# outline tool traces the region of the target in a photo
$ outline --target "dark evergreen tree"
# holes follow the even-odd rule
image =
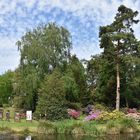
[[[133,19],[137,16],[138,12],[124,6],[125,5],[120,5],[118,9],[118,12],[115,17],[115,21],[110,25],[100,27],[100,31],[99,35],[101,39],[100,42],[100,47],[105,49],[104,50],[103,55],[105,60],[107,61],[107,65],[104,67],[109,66],[112,70],[114,74],[114,68],[116,72],[116,109],[119,110],[120,106],[120,91],[122,91],[122,84],[121,82],[124,77],[124,76],[127,73],[126,69],[124,70],[123,68],[126,63],[125,62],[125,58],[128,57],[133,59],[138,53],[139,55],[138,49],[139,43],[136,39],[134,35],[134,32],[132,28],[132,25],[138,23],[138,20]],[[127,70],[131,69],[128,65]],[[125,80],[127,83],[127,79]]]
[[[86,104],[86,99],[85,99],[87,95],[87,91],[86,87],[87,87],[86,81],[86,77],[85,70],[83,65],[75,55],[70,58],[69,66],[68,64],[67,69],[64,76],[65,81],[66,95],[66,99],[71,102],[80,102],[82,104]]]
[[[44,81],[41,86],[40,90],[39,91],[39,99],[37,107],[37,109],[36,113],[39,114],[45,115],[46,114],[47,119],[50,120],[54,121],[55,120],[59,120],[64,119],[68,117],[66,103],[65,95],[66,96],[65,92],[64,81],[62,77],[62,75],[58,70],[54,70],[53,73],[48,76],[48,74],[46,77]]]

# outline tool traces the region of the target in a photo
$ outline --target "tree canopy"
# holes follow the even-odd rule
[[[38,100],[37,92],[40,85],[46,74],[51,73],[51,71],[57,67],[62,67],[63,65],[64,64],[69,62],[70,51],[71,47],[71,37],[69,32],[63,27],[58,27],[55,23],[51,23],[47,25],[40,26],[32,31],[27,32],[22,38],[21,40],[17,42],[18,47],[21,54],[20,64],[15,77],[17,85],[16,89],[15,89],[17,100],[22,97],[22,101],[24,101],[19,104],[20,108],[21,106],[26,109],[31,109],[35,110],[37,100]]]

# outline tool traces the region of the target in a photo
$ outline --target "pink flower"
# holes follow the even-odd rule
[[[68,112],[69,116],[75,119],[76,119],[80,116],[80,112],[73,109],[68,109]]]
[[[95,119],[101,114],[98,112],[94,112],[96,113],[93,113],[89,115],[85,118],[86,121],[90,121]]]

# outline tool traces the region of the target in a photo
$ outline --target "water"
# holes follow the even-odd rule
[[[48,136],[44,135],[32,136],[27,136],[11,135],[2,135],[1,133],[0,138],[0,140],[140,140],[140,134],[129,134],[125,135],[127,134],[123,135],[111,135],[104,137],[96,137],[88,136],[84,136],[76,135],[78,136],[64,135],[52,135]]]

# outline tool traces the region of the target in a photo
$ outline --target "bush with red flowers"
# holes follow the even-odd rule
[[[68,109],[68,112],[69,116],[75,119],[77,119],[80,115],[80,111],[77,111],[73,109]]]

